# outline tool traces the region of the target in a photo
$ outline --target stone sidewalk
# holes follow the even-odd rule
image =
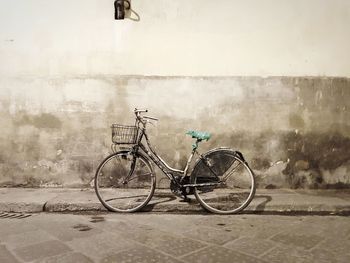
[[[335,214],[350,215],[350,189],[328,190],[306,190],[274,189],[272,190],[262,189],[257,191],[252,203],[242,213],[246,213],[296,214],[294,213],[307,214]],[[101,212],[106,211],[97,198],[93,189],[39,188],[0,188],[0,212],[24,212],[28,213],[39,212],[85,212],[90,211]],[[192,201],[188,203],[183,202],[171,193],[170,190],[157,189],[154,196],[151,201],[144,210],[148,212],[196,213],[206,213],[199,205],[193,196],[191,196]]]
[[[348,217],[342,216],[298,216],[254,214],[234,215],[150,213],[135,213],[131,214],[109,213],[96,215],[84,214],[52,213],[33,213],[24,218],[0,217],[0,263],[11,263],[123,263],[231,263],[348,263],[350,256],[350,221]]]

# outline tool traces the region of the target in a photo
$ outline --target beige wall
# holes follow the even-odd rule
[[[0,185],[51,186],[71,186],[89,183],[99,161],[108,153],[111,141],[109,127],[112,122],[130,123],[133,117],[132,110],[135,106],[149,108],[152,115],[161,119],[158,126],[152,128],[152,138],[160,154],[174,166],[181,167],[191,146],[191,139],[184,136],[186,129],[208,130],[214,134],[214,138],[202,146],[203,150],[223,145],[242,151],[257,174],[259,187],[350,187],[350,128],[349,124],[350,78],[350,1],[346,0],[187,0],[132,0],[132,8],[141,16],[138,22],[128,19],[121,21],[114,21],[113,0],[0,0]]]
[[[100,74],[129,75],[196,76],[200,75],[209,76],[251,75],[258,76],[350,76],[350,0],[222,0],[218,1],[200,0],[187,1],[183,0],[132,0],[132,8],[140,15],[140,22],[130,20],[118,21],[113,20],[113,0],[0,0],[0,74],[11,75],[23,74],[38,75],[70,75],[81,74],[93,75]]]

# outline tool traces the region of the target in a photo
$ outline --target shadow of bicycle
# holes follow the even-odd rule
[[[153,211],[154,207],[160,204],[164,203],[168,203],[173,201],[177,199],[173,194],[167,193],[156,193],[152,198],[151,202],[144,207],[141,211],[142,212],[148,212]]]

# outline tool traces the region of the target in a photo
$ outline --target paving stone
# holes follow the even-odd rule
[[[325,234],[325,227],[320,224],[319,225],[314,223],[315,224],[308,224],[304,223],[299,225],[290,227],[288,228],[288,232],[295,233],[301,233],[304,235],[311,235],[324,236]]]
[[[218,229],[203,227],[202,227],[190,231],[183,234],[193,239],[197,239],[203,241],[214,244],[218,244],[221,245],[227,242],[238,238],[239,237],[236,233],[231,233],[231,229]]]
[[[246,237],[244,237],[237,240],[232,241],[223,245],[227,248],[232,249],[236,251],[242,252],[249,255],[259,256],[260,255],[271,249],[277,245],[275,242],[269,240]]]
[[[345,255],[344,254],[340,254],[336,256],[337,263],[349,263],[350,256],[349,254]]]
[[[149,248],[139,246],[122,252],[105,257],[104,259],[99,262],[102,263],[116,263],[114,262],[123,263],[157,263],[157,262],[161,263],[165,262],[170,263],[178,263],[183,262],[164,254]]]
[[[199,241],[193,240],[174,234],[163,231],[159,231],[155,229],[151,226],[142,225],[131,223],[123,225],[125,224],[118,224],[117,230],[113,229],[114,233],[117,233],[119,237],[136,241],[142,244],[151,248],[155,248],[171,255],[182,255],[205,246],[207,246]]]
[[[6,246],[2,245],[0,245],[0,262],[3,263],[15,263],[20,262],[7,250]]]
[[[54,237],[50,235],[46,232],[41,230],[38,230],[34,231],[30,231],[19,234],[11,235],[4,237],[4,241],[8,247],[12,249],[26,246],[31,245],[36,243],[40,243],[45,241],[54,240]]]
[[[139,217],[130,217],[128,222],[133,222],[139,224],[142,222],[142,225],[161,231],[165,231],[170,233],[179,234],[189,231],[194,228],[198,226],[197,220],[188,220],[188,215],[184,214],[179,215],[173,213],[171,218],[165,216],[161,216],[155,217],[151,214],[147,213],[139,214]],[[202,218],[203,216],[197,214],[197,218]],[[203,226],[205,225],[200,225]]]
[[[308,249],[312,248],[316,245],[323,240],[323,237],[316,235],[306,235],[298,233],[280,233],[271,238],[271,240],[282,243],[288,245],[292,245],[304,248],[304,249]]]
[[[50,221],[40,222],[39,227],[47,232],[56,238],[62,241],[69,241],[94,235],[101,233],[102,231],[91,224],[82,224],[81,222],[67,221],[63,221],[65,220],[59,221],[54,220]]]
[[[337,224],[332,224],[329,220],[331,219],[323,220],[326,218],[321,217],[317,217],[312,220],[309,218],[305,218],[300,224],[288,227],[288,232],[301,233],[305,235],[311,235],[326,236],[330,234],[337,234],[337,235],[342,237],[346,236],[347,227],[349,226],[349,221],[347,224],[344,222],[341,223],[337,221]]]
[[[113,233],[104,233],[99,234],[78,239],[74,239],[71,241],[65,243],[75,251],[83,254],[87,256],[97,262],[108,255],[112,253],[116,253],[120,251],[128,249],[131,247],[137,246],[137,243],[131,241],[124,238],[118,236]]]
[[[45,258],[65,253],[71,251],[69,247],[62,243],[58,241],[48,241],[46,242],[40,243],[20,248],[15,249],[14,251],[16,255],[26,262]]]
[[[290,232],[299,232],[305,234],[313,234],[326,237],[330,235],[332,236],[334,235],[340,238],[344,238],[350,235],[350,221],[348,217],[331,216],[327,217],[323,216],[316,217],[304,217],[302,224],[293,227],[289,227]]]
[[[287,226],[288,227],[297,223],[295,220],[289,220],[279,216],[275,216],[276,218],[273,223],[272,221],[265,217],[259,217],[255,215],[246,215],[238,217],[237,216],[231,216],[219,218],[214,218],[211,221],[209,217],[200,219],[199,225],[202,227],[205,226],[209,226],[218,229],[222,229],[230,231],[231,235],[242,237],[248,237],[266,239],[275,235],[280,232],[285,230]]]
[[[331,235],[337,236],[339,238],[346,239],[346,237],[350,236],[350,221],[348,218],[349,221],[340,223],[341,222],[337,222],[333,224],[330,224],[330,222],[326,222],[324,219],[321,226],[321,224],[317,224],[319,225],[320,225],[319,235],[323,235],[323,236],[327,237]],[[317,225],[316,226],[313,227],[317,227]]]
[[[261,217],[254,215],[256,216],[249,216],[243,224],[240,224],[244,226],[241,236],[245,237],[248,236],[254,238],[267,239],[294,226],[299,225],[300,221],[296,218],[287,217],[275,216],[274,221],[267,217]]]
[[[268,262],[272,262],[281,263],[279,262],[288,263],[298,263],[311,260],[313,258],[312,257],[311,253],[300,248],[289,246],[278,245],[278,246],[269,251],[265,254],[261,256],[261,258]]]
[[[233,215],[229,215],[224,217],[213,214],[210,215],[202,216],[197,219],[196,221],[197,225],[208,227],[220,228],[229,226],[233,225],[235,226],[245,224],[245,219]]]
[[[0,238],[0,240],[4,240],[5,237],[9,235],[11,235],[23,233],[31,231],[35,231],[39,228],[36,228],[34,225],[25,223],[26,222],[21,220],[7,219],[1,219]]]
[[[323,249],[317,248],[310,251],[311,255],[311,258],[307,258],[309,259],[305,260],[305,263],[315,263],[313,262],[322,263],[337,263],[338,261],[336,255],[336,254],[331,251]]]
[[[241,233],[241,236],[248,236],[254,238],[263,239],[267,239],[283,231],[285,231],[285,227],[282,225],[269,226],[256,224],[250,224],[250,228],[248,229],[247,229]]]
[[[141,232],[152,231],[157,230],[157,229],[151,226],[149,226],[141,224],[135,222],[116,220],[118,221],[113,222],[113,224],[105,224],[104,223],[105,227],[104,230],[111,231],[111,232],[116,231],[121,234],[126,233],[132,234],[136,234]],[[103,224],[101,225],[102,227],[103,225]]]
[[[183,260],[187,262],[194,263],[204,263],[202,262],[209,263],[230,263],[234,262],[245,263],[258,263],[263,261],[254,257],[243,254],[223,247],[212,246],[200,250],[185,256],[181,258]]]
[[[316,247],[322,249],[323,249],[331,251],[336,255],[347,255],[349,259],[349,263],[350,261],[350,240],[348,240],[344,238],[339,237],[333,238],[327,237]]]
[[[113,233],[117,234],[120,238],[125,240],[126,239],[132,240],[142,244],[146,246],[154,248],[155,247],[161,245],[166,242],[168,242],[174,239],[181,238],[183,238],[178,236],[170,234],[164,231],[160,231],[156,230],[149,226],[142,226],[135,224],[135,228],[128,228],[134,224],[129,224],[123,231],[118,228],[118,230],[113,230]]]
[[[49,258],[41,259],[33,263],[93,263],[93,261],[84,255],[79,253],[70,253],[66,254],[55,256]]]
[[[207,245],[200,242],[186,238],[181,238],[169,236],[166,240],[157,246],[155,248],[161,251],[174,256],[181,256],[183,255],[199,249],[204,247]]]
[[[197,228],[203,228],[201,227],[208,228],[212,228],[215,230],[220,231],[224,231],[228,233],[232,236],[237,238],[243,235],[247,235],[248,231],[252,231],[251,234],[252,235],[256,234],[256,232],[248,228],[252,228],[247,224],[243,223],[235,224],[230,224],[230,220],[226,220],[226,223],[217,223],[221,221],[218,221],[214,220],[215,224],[210,224],[198,223]]]

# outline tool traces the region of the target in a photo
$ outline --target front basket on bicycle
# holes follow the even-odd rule
[[[114,124],[111,126],[112,132],[112,142],[115,144],[136,144],[138,133],[138,127],[136,126],[130,126],[124,125]]]

